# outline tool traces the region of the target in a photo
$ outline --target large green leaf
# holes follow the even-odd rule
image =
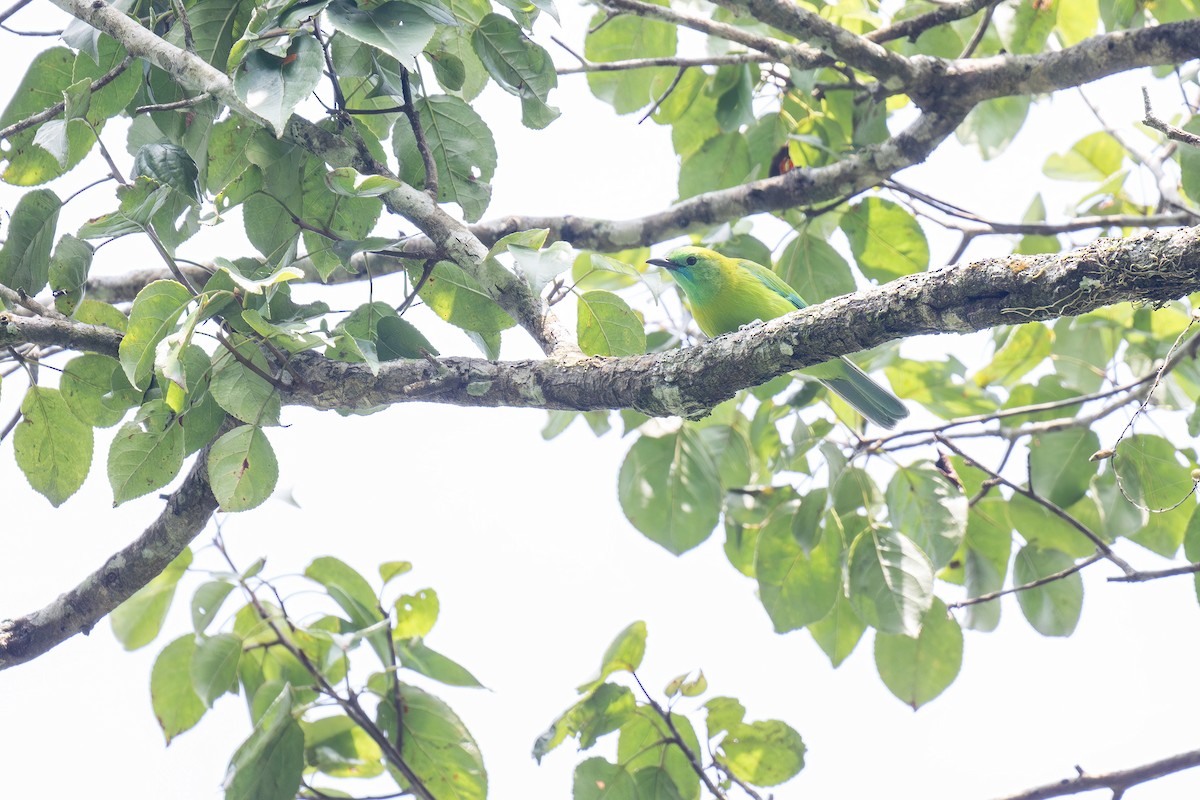
[[[459,203],[468,222],[479,221],[491,198],[491,181],[497,165],[497,156],[494,139],[485,121],[463,100],[449,95],[432,95],[416,102],[424,135],[435,163],[440,201]],[[425,179],[425,169],[408,117],[400,117],[393,130],[393,147],[399,161],[403,179],[414,186],[422,186]]]
[[[841,219],[841,227],[850,242],[851,250],[860,269],[866,277],[883,283],[899,277],[926,269],[929,263],[929,249],[925,234],[914,216],[900,205],[877,197],[869,197],[854,206]]]
[[[1063,180],[1090,181],[1104,181],[1118,171],[1124,159],[1124,150],[1112,135],[1104,131],[1097,131],[1086,136],[1075,143],[1070,150],[1063,154],[1054,154],[1047,158],[1042,171],[1047,177]]]
[[[907,536],[887,528],[870,528],[858,536],[851,547],[848,568],[849,600],[856,613],[865,623],[885,633],[903,633],[912,637],[919,633],[921,621],[933,602],[933,568],[927,556]]]
[[[226,775],[225,788],[225,800],[292,800],[300,786],[304,764],[304,735],[294,716],[291,687],[285,687],[262,714],[252,733],[233,755]]]
[[[253,111],[266,119],[276,132],[281,132],[295,107],[310,95],[321,79],[323,63],[320,45],[310,35],[300,35],[295,38],[286,56],[282,58],[260,49],[251,51],[234,74],[234,88],[239,98]]]
[[[550,90],[558,84],[553,62],[545,49],[528,39],[517,24],[495,13],[489,13],[481,19],[471,37],[472,44],[479,60],[498,85],[506,91],[519,97],[522,103],[522,122],[527,128],[542,129],[560,115],[559,110],[546,104]]]
[[[623,511],[636,529],[677,556],[693,548],[709,537],[718,520],[721,500],[720,474],[716,460],[701,436],[685,426],[679,432],[658,438],[641,436],[623,461],[618,480],[618,495]]]
[[[190,666],[190,674],[194,690],[207,707],[211,707],[220,696],[236,689],[237,669],[242,653],[243,644],[241,638],[231,633],[223,633],[199,639]]]
[[[401,700],[404,708],[401,754],[407,764],[437,800],[486,800],[488,781],[481,754],[475,741],[459,717],[440,699],[414,686],[400,683]],[[380,723],[394,741],[395,723],[394,712],[390,703],[381,703],[379,709]]]
[[[819,519],[824,492],[807,496],[798,504],[788,504],[779,510],[796,510],[795,516],[776,512],[758,533],[754,569],[758,582],[760,600],[770,616],[775,630],[779,633],[802,628],[825,617],[830,613],[842,591],[842,560],[843,544],[840,531],[833,525],[821,526],[809,540],[815,542],[815,546],[805,548],[793,531],[794,518],[805,516],[805,506],[813,506]]]
[[[806,231],[793,239],[783,251],[775,268],[782,278],[808,303],[818,303],[835,296],[853,292],[856,287],[849,265],[841,255],[823,239],[812,233]]]
[[[184,455],[184,433],[178,418],[162,400],[152,400],[143,405],[134,421],[124,424],[119,428],[110,448],[108,462],[108,476],[114,497],[114,506],[144,495],[164,486],[176,476],[182,467]]]
[[[1025,589],[1017,593],[1018,602],[1027,620],[1040,633],[1046,636],[1070,636],[1074,631],[1080,617],[1083,597],[1083,585],[1079,572],[1072,573],[1036,587]],[[1074,559],[1058,550],[1041,549],[1033,545],[1026,545],[1017,553],[1013,578],[1015,586],[1023,586],[1056,575],[1074,566]]]
[[[13,431],[13,445],[16,462],[33,488],[47,498],[57,508],[80,488],[90,468],[93,452],[93,430],[72,413],[58,390],[31,385],[21,404],[21,419]]]
[[[151,673],[150,684],[151,701],[156,718],[163,732],[167,745],[176,736],[194,726],[205,714],[207,707],[195,690],[190,675],[191,664],[196,648],[195,634],[188,633],[174,640],[157,656]]]
[[[1086,494],[1091,480],[1096,474],[1099,465],[1089,458],[1101,448],[1099,438],[1093,430],[1079,428],[1071,428],[1066,430],[1034,435],[1029,442],[1029,467],[1031,488],[1036,494],[1061,508],[1071,506]]]
[[[8,161],[1,176],[6,183],[23,186],[38,185],[57,177],[83,159],[95,141],[93,133],[82,120],[72,120],[65,127],[68,144],[66,167],[61,166],[55,156],[34,142],[40,126],[35,126],[12,136],[7,139],[8,148],[0,156],[0,160]],[[1,129],[34,115],[64,101],[63,92],[76,81],[74,74],[76,54],[64,47],[54,47],[41,52],[34,58],[20,83],[12,93],[12,99],[0,117]]]
[[[998,348],[991,362],[977,372],[974,377],[975,383],[982,387],[998,384],[1004,386],[1012,386],[1020,382],[1024,375],[1039,364],[1045,358],[1050,355],[1053,339],[1053,335],[1048,327],[1039,323],[1033,323],[1014,327],[1006,338],[1004,344]]]
[[[493,334],[513,326],[515,322],[483,289],[479,283],[457,266],[447,261],[440,261],[435,266],[419,295],[429,308],[442,319],[467,330],[485,334]]]
[[[948,612],[944,603],[936,598],[922,623],[919,635],[915,637],[898,634],[878,634],[875,641],[875,662],[881,678],[890,691],[901,700],[916,709],[938,696],[952,683],[960,671],[963,652],[963,635],[958,623]]]
[[[637,620],[621,631],[610,644],[603,655],[600,672],[597,678],[579,687],[581,693],[590,692],[604,682],[609,676],[618,671],[634,672],[640,665],[645,653],[647,630],[645,622]]]
[[[333,716],[311,721],[300,721],[304,732],[306,763],[325,775],[342,778],[367,778],[381,775],[385,771],[382,750],[365,729],[347,716]]]
[[[898,469],[889,484],[886,494],[890,525],[907,535],[926,553],[936,570],[949,563],[959,546],[966,531],[968,514],[967,499],[961,488],[956,486],[931,463],[921,463]]]
[[[616,356],[638,355],[645,352],[646,341],[645,330],[640,319],[620,297],[610,292],[597,290],[583,293],[578,297],[578,335],[580,347],[587,355]]]
[[[799,734],[786,723],[775,719],[750,723],[737,723],[729,726],[727,734],[718,745],[716,759],[735,776],[751,784],[759,786],[774,786],[789,780],[803,769],[806,747]]]
[[[241,421],[257,426],[278,424],[281,401],[278,388],[262,376],[270,373],[266,360],[258,346],[252,340],[235,338],[229,341],[240,358],[236,357],[225,347],[218,348],[212,358],[212,374],[210,389],[212,395],[224,410]],[[243,362],[253,364],[258,370],[251,369]]]
[[[623,767],[612,763],[601,757],[592,757],[577,765],[574,774],[572,794],[573,800],[641,800],[636,783],[630,772]]]
[[[185,548],[164,570],[110,613],[109,618],[114,635],[126,650],[134,650],[149,644],[160,632],[179,582],[192,562],[191,550]]]
[[[7,237],[0,251],[0,283],[14,290],[22,290],[29,296],[35,295],[47,285],[49,274],[49,263],[61,202],[55,193],[45,188],[23,193],[8,222]]]
[[[1136,503],[1151,511],[1165,510],[1176,505],[1192,493],[1194,484],[1189,468],[1179,464],[1178,449],[1163,437],[1149,434],[1136,434],[1120,439],[1113,462],[1118,482],[1124,493]]]
[[[700,780],[690,763],[679,747],[670,742],[672,734],[665,721],[649,708],[643,707],[621,726],[618,744],[618,762],[630,773],[636,775],[641,769],[652,768],[661,769],[677,795],[688,800],[696,800],[700,794]],[[691,725],[686,717],[672,714],[671,719],[681,739],[693,754],[703,752]]]
[[[278,478],[278,462],[264,431],[258,427],[242,425],[224,434],[213,445],[208,456],[208,474],[213,493],[223,511],[243,511],[258,506],[272,494]]]
[[[405,65],[421,53],[433,35],[435,28],[433,20],[423,11],[415,5],[402,2],[387,2],[365,9],[350,0],[334,0],[326,8],[326,16],[332,27],[348,36],[378,48]]]
[[[866,629],[843,593],[839,592],[834,608],[822,619],[809,625],[808,629],[814,640],[830,660],[832,666],[836,668],[853,652]]]
[[[750,155],[745,137],[737,133],[723,133],[708,140],[695,152],[685,158],[680,166],[678,187],[680,200],[706,192],[729,188],[738,185],[746,179],[751,167]]]
[[[149,284],[139,292],[133,303],[126,333],[119,346],[119,356],[122,367],[131,384],[141,390],[148,387],[153,371],[156,350],[159,343],[175,330],[175,324],[193,297],[180,283],[160,279]]]
[[[603,12],[597,12],[590,24],[591,31],[585,39],[584,57],[593,62],[617,61],[675,55],[677,32],[675,25],[637,15],[623,15],[610,18]],[[588,72],[587,77],[589,86],[595,96],[611,104],[618,114],[627,114],[647,106],[663,93],[675,72],[670,67],[609,72]],[[656,93],[654,89],[657,80],[662,88]],[[667,5],[663,0],[654,0],[656,5]]]

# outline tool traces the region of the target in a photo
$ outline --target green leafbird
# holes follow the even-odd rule
[[[805,306],[805,301],[773,271],[749,260],[727,257],[707,248],[689,246],[672,250],[665,259],[651,259],[646,263],[667,269],[686,295],[696,322],[706,335],[715,336],[734,331],[754,321],[771,319]],[[804,374],[817,378],[869,420],[885,428],[891,428],[909,412],[899,400],[846,358],[842,357],[804,370]]]

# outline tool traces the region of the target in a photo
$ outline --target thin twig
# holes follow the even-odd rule
[[[1072,526],[1093,544],[1100,555],[1110,561],[1128,575],[1136,572],[1132,566],[1122,558],[1114,553],[1110,546],[1089,528],[1059,506],[1036,493],[1011,481],[972,458],[948,439],[939,434],[935,438],[939,442],[963,458],[966,463],[988,474],[991,479],[997,481],[1030,500],[1040,505]]]
[[[676,745],[685,757],[692,769],[700,778],[713,796],[721,800],[727,800],[727,796],[710,778],[697,757],[683,740],[670,715],[647,691],[635,671],[630,671],[650,706],[666,724],[671,734],[670,742]]]
[[[1111,791],[1115,800],[1121,797],[1128,788],[1188,769],[1200,766],[1200,748],[1129,769],[1094,775],[1088,775],[1077,767],[1077,775],[1002,798],[996,800],[1042,800],[1104,789]]]
[[[1144,86],[1142,90],[1145,112],[1143,123],[1148,126],[1163,133],[1172,140],[1179,141],[1194,147],[1200,147],[1200,136],[1169,124],[1154,115],[1148,91]]]
[[[199,104],[212,97],[209,93],[205,92],[195,96],[186,98],[176,101],[165,103],[143,105],[134,109],[134,115],[138,115],[151,112],[169,111],[178,110],[191,107]]]
[[[419,292],[424,286],[428,280],[438,260],[432,258],[426,260],[423,265],[421,275],[413,287],[400,306],[396,309],[397,315],[402,316],[415,300]]]
[[[953,603],[947,604],[947,609],[952,610],[984,603],[997,599],[1005,595],[1028,590],[1060,580],[1069,576],[1096,562],[1105,558],[1103,554],[1097,552],[1065,569],[1022,585],[1011,587]]]
[[[9,138],[22,131],[58,116],[65,110],[65,101],[55,104],[44,110],[12,124],[0,130],[0,138]],[[95,92],[102,88],[122,74],[133,61],[133,56],[127,56],[120,63],[92,82],[89,86],[89,92]]]
[[[190,53],[195,54],[195,44],[192,30],[189,18],[185,8],[181,0],[171,0],[171,5],[181,24],[184,36],[184,49]]]
[[[649,109],[638,121],[639,125],[643,123],[648,119],[660,108],[662,104],[674,91],[680,82],[686,72],[687,67],[681,66],[677,71],[672,81],[665,90],[654,102]]]
[[[694,67],[757,64],[772,61],[771,56],[763,53],[736,53],[702,57],[680,57],[674,56],[652,57],[605,62],[593,62],[585,60],[578,66],[557,68],[555,72],[559,75],[566,75],[633,70],[650,68],[669,67],[684,69]]]
[[[418,112],[414,105],[410,82],[409,71],[401,64],[401,81],[404,104],[404,113],[408,117],[425,170],[425,190],[435,202],[438,198],[439,192],[437,168],[425,137]]]
[[[14,4],[0,13],[0,23],[5,22],[16,13],[29,4],[32,0],[18,0]]]

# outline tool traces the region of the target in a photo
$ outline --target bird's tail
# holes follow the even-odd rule
[[[841,358],[841,364],[845,366],[845,373],[836,377],[822,378],[820,382],[840,396],[850,405],[870,421],[884,428],[892,428],[909,414],[907,408],[892,394],[873,380],[863,371],[847,359]]]

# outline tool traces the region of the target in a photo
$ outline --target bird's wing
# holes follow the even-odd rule
[[[801,308],[807,305],[797,292],[774,272],[753,261],[742,259],[737,259],[738,266],[752,275],[770,290],[786,298],[797,308]]]

